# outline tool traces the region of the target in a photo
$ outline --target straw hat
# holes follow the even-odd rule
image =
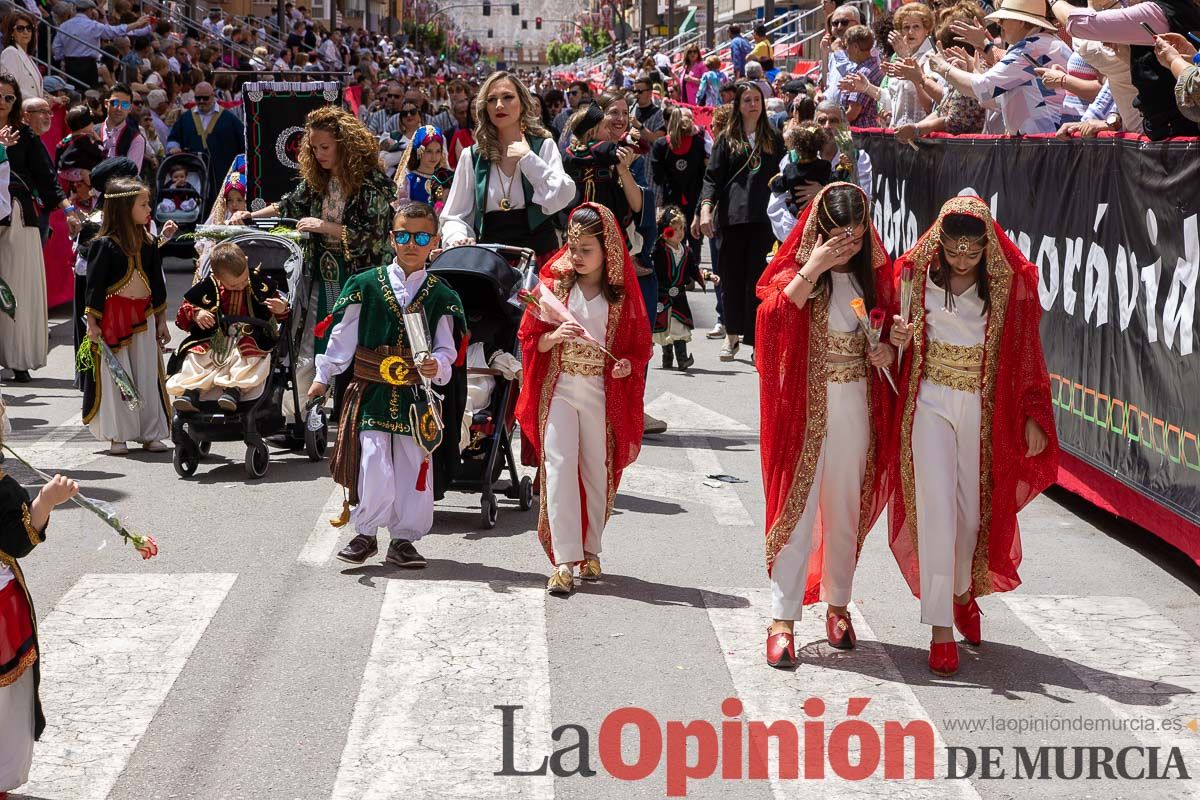
[[[1011,19],[1033,24],[1051,31],[1056,30],[1056,25],[1045,16],[1047,9],[1046,0],[1002,0],[998,9],[984,19],[989,22],[995,22],[1001,19]]]

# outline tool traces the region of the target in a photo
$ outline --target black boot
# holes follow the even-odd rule
[[[662,369],[673,369],[673,355],[671,347],[668,345],[664,345],[661,347],[662,353]]]
[[[26,370],[14,370],[14,382],[21,383],[28,383],[32,381],[30,371]]]
[[[673,343],[674,353],[678,366],[678,370],[685,371],[694,364],[694,357],[688,354],[687,347],[687,343],[682,341],[677,341]]]

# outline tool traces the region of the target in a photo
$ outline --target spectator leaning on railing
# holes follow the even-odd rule
[[[1200,62],[1196,48],[1192,47],[1184,37],[1173,32],[1156,37],[1155,52],[1160,63],[1169,70],[1176,79],[1175,96],[1180,113],[1190,120],[1200,123]]]
[[[929,53],[933,51],[931,37],[934,27],[934,15],[925,3],[915,2],[902,6],[895,11],[893,18],[894,29],[890,37],[890,42],[896,54],[896,60],[883,66],[888,77],[882,87],[891,101],[884,104],[891,108],[891,126],[897,128],[922,121],[934,107],[934,100],[919,88],[922,81],[908,79],[904,73],[887,69],[893,64],[910,58],[923,77]]]
[[[956,67],[941,54],[932,54],[929,59],[929,68],[965,94],[973,96],[985,107],[998,107],[1002,116],[1003,132],[1009,134],[1056,133],[1061,123],[1064,94],[1046,87],[1036,75],[1031,60],[1041,67],[1055,66],[1065,69],[1071,50],[1054,35],[1055,25],[1045,18],[1045,0],[1002,0],[999,10],[987,17],[987,21],[999,23],[1003,39],[1010,47],[992,67],[982,74],[972,73],[963,62]]]
[[[874,53],[875,38],[871,29],[863,25],[851,27],[844,35],[846,54],[852,64],[839,84],[841,92],[841,105],[845,111],[848,122],[855,127],[875,127],[878,123],[878,101],[882,93],[879,85],[884,77],[878,58]]]
[[[838,86],[843,76],[850,70],[851,64],[846,53],[843,38],[846,31],[862,22],[861,14],[856,7],[844,5],[836,8],[828,19],[827,30],[820,43],[820,53],[822,64],[822,81],[823,99],[840,105],[840,94]]]
[[[911,142],[915,139],[933,132],[943,132],[956,135],[981,133],[984,126],[985,112],[973,95],[965,95],[957,88],[941,84],[936,77],[919,73],[920,90],[924,95],[938,98],[930,113],[921,120],[896,126],[896,138],[902,142]],[[952,46],[956,36],[952,23],[967,19],[967,12],[956,9],[945,16],[937,34],[938,43],[944,50]],[[978,53],[972,44],[965,44],[964,49],[971,58]],[[913,62],[903,65],[910,73],[918,68]],[[910,80],[916,82],[918,75],[914,74]]]

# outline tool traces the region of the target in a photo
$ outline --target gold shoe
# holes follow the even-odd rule
[[[588,581],[595,581],[599,579],[602,573],[600,562],[597,556],[589,556],[583,563],[580,568],[579,576],[581,580]]]
[[[566,596],[572,593],[574,589],[574,581],[573,576],[570,571],[556,569],[548,579],[547,588],[548,594],[559,596]]]

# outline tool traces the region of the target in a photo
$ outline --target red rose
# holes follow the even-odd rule
[[[145,537],[142,545],[136,547],[137,551],[142,555],[143,560],[147,560],[157,555],[158,551],[157,545],[154,537]]]

